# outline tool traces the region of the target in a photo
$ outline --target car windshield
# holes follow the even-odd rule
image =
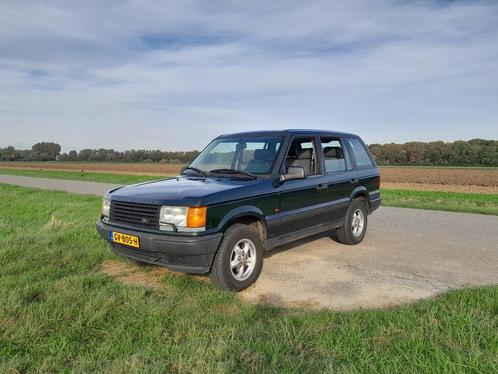
[[[239,172],[254,175],[262,175],[271,173],[271,171],[282,142],[282,138],[272,137],[259,137],[255,138],[236,138],[218,139],[212,142],[207,148],[203,150],[190,166],[190,168],[197,169],[205,173],[215,172],[221,174]]]

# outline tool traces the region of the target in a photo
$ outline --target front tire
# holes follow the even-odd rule
[[[347,212],[343,225],[336,230],[337,237],[340,243],[351,245],[359,244],[363,239],[366,233],[368,220],[367,217],[368,215],[366,201],[362,198],[352,200],[351,204]]]
[[[215,257],[210,275],[211,280],[216,287],[223,290],[236,291],[240,291],[252,285],[258,278],[261,272],[263,263],[263,246],[258,232],[255,227],[243,224],[235,224],[226,231],[222,242]]]

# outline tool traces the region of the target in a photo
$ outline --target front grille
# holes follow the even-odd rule
[[[114,223],[120,223],[132,226],[149,228],[154,229],[159,229],[159,222],[160,206],[154,205],[116,201],[112,201],[110,211],[110,221]]]

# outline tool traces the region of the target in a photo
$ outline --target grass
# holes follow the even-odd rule
[[[498,194],[470,193],[444,192],[397,190],[388,190],[384,189],[382,192],[382,205],[387,206],[424,209],[435,210],[470,213],[475,213],[493,215],[498,215]]]
[[[464,165],[466,166],[444,165],[379,165],[380,168],[398,168],[402,169],[407,168],[432,169],[467,169],[490,170],[498,170],[498,166],[479,166],[481,165],[470,166]]]
[[[289,310],[243,303],[233,294],[216,290],[211,285],[185,275],[171,274],[163,276],[161,290],[153,290],[122,284],[103,274],[99,269],[103,261],[116,258],[98,236],[93,225],[100,209],[100,198],[0,185],[0,372],[197,372],[498,372],[498,286],[459,290],[415,304],[382,310],[348,312]]]
[[[163,178],[165,178],[160,176],[140,175],[112,174],[108,173],[84,172],[71,171],[49,170],[13,169],[15,168],[0,168],[0,174],[15,175],[37,177],[57,179],[74,180],[123,184],[131,184]]]
[[[498,194],[468,193],[398,190],[382,189],[383,205],[387,206],[447,211],[498,215]],[[156,176],[151,176],[97,173],[85,172],[84,173],[52,170],[31,170],[0,168],[0,174],[4,174],[63,179],[103,182],[121,184],[131,184],[161,178]]]

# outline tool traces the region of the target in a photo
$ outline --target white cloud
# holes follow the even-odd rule
[[[360,1],[252,2],[212,1],[167,2],[157,1],[43,3],[13,1],[2,5],[0,16],[0,145],[29,146],[40,139],[62,142],[64,149],[89,147],[186,149],[199,148],[219,133],[256,129],[310,127],[332,128],[357,132],[371,142],[485,137],[498,138],[498,22],[498,4],[489,2],[424,2]]]

